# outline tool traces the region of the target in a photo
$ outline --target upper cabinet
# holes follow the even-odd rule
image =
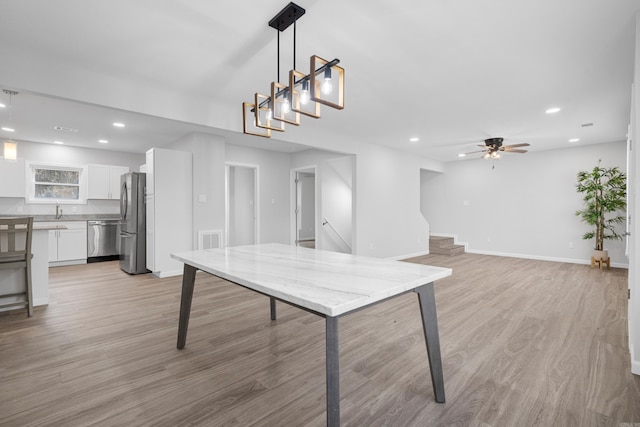
[[[129,168],[127,167],[107,165],[88,165],[88,199],[120,199],[120,176],[129,172]]]
[[[24,159],[10,160],[6,160],[0,157],[0,197],[9,197],[24,198],[26,189],[25,184],[25,163]]]

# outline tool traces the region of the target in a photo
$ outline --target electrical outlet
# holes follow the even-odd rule
[[[568,248],[571,249],[575,248],[574,247],[574,243],[573,242],[569,242],[568,244]]]
[[[17,212],[18,213],[22,213],[23,211],[23,206],[19,206],[16,208]]]
[[[72,208],[72,213],[77,213],[77,208],[78,207],[74,206]]]

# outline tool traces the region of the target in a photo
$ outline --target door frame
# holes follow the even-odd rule
[[[254,244],[260,244],[260,206],[259,202],[260,198],[260,166],[257,164],[253,164],[240,162],[226,161],[225,164],[225,222],[224,245],[226,248],[229,244],[230,219],[229,210],[229,177],[230,167],[240,167],[249,168],[254,170],[254,215],[255,219],[254,224]]]
[[[315,228],[314,237],[316,244],[316,248],[318,248],[318,213],[320,208],[319,201],[319,186],[317,169],[318,169],[317,165],[310,165],[308,166],[293,168],[290,171],[290,243],[292,246],[296,246],[297,234],[297,215],[296,211],[297,207],[296,203],[297,199],[297,194],[296,177],[298,172],[313,173],[314,177],[314,201],[315,205],[314,214],[314,220]]]

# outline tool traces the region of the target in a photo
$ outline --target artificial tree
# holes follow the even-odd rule
[[[594,228],[583,235],[583,239],[588,240],[595,238],[595,251],[604,251],[604,239],[622,239],[623,235],[616,232],[616,226],[625,222],[626,217],[623,213],[626,208],[626,174],[617,167],[606,168],[600,167],[601,159],[592,171],[581,171],[577,173],[577,191],[584,195],[583,199],[585,204],[584,208],[575,212],[584,222]],[[594,255],[594,257],[601,256],[605,259],[609,257],[605,251],[604,255]]]

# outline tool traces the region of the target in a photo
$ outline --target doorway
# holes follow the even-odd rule
[[[259,169],[258,165],[234,163],[227,163],[225,169],[225,226],[226,246],[254,245],[259,243]]]
[[[293,214],[294,218],[295,237],[294,241],[295,245],[310,248],[316,248],[316,171],[315,166],[306,168],[292,170],[293,185],[292,186],[294,195],[293,200],[294,210]]]

